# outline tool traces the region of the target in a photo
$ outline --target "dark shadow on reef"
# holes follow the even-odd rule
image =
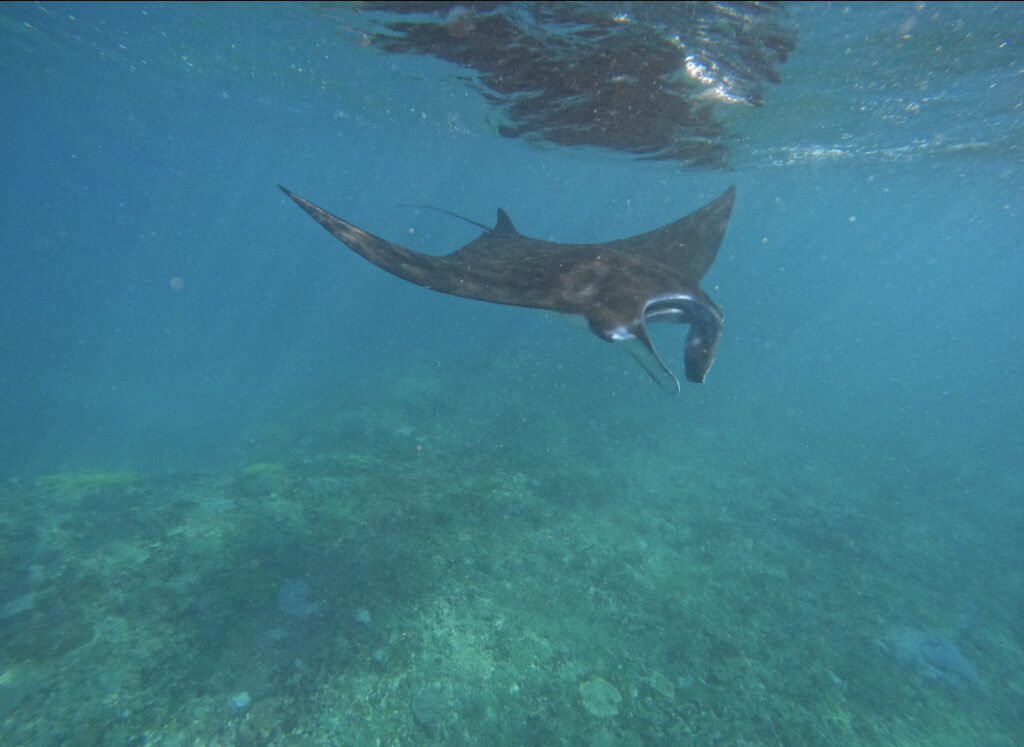
[[[431,55],[476,71],[471,80],[501,112],[499,131],[503,136],[564,145],[584,145],[628,152],[647,159],[678,160],[695,167],[727,167],[726,129],[713,112],[715,99],[761,106],[764,82],[780,83],[778,67],[795,47],[795,32],[780,25],[785,13],[781,3],[763,2],[628,3],[576,2],[367,2],[358,4],[366,40],[387,52]]]

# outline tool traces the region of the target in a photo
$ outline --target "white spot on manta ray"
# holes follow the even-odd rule
[[[618,326],[608,331],[609,338],[613,341],[621,341],[631,339],[635,339],[635,335],[624,326]]]

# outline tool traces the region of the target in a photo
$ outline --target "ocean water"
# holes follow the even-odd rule
[[[1024,12],[1014,3],[791,4],[777,13],[796,45],[761,92],[763,106],[714,101],[728,158],[724,169],[500,135],[495,107],[455,64],[428,55],[384,53],[368,34],[359,4],[40,3],[0,4],[0,259],[0,743],[13,745],[716,744],[1014,745],[1024,743],[1024,347],[1024,199]],[[738,196],[723,246],[702,286],[726,313],[722,345],[706,382],[668,397],[626,353],[553,315],[435,294],[381,272],[336,241],[280,194],[278,183],[380,236],[425,253],[447,253],[477,237],[481,229],[418,205],[433,205],[490,226],[501,206],[525,235],[565,242],[597,242],[639,234],[684,216],[735,184]],[[681,371],[684,331],[660,326],[651,331],[669,366]]]

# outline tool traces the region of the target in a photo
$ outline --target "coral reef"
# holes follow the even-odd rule
[[[586,710],[593,715],[604,718],[619,715],[619,704],[622,698],[617,689],[604,679],[596,677],[580,684],[579,689],[583,704]]]
[[[896,626],[887,631],[886,642],[893,654],[901,664],[928,680],[940,680],[959,687],[965,687],[980,684],[980,680],[974,663],[966,657],[952,640],[938,632],[911,628],[904,626]]]
[[[935,564],[935,545],[917,538],[946,534],[938,511],[897,512],[855,466],[803,474],[793,448],[771,441],[712,442],[681,455],[668,445],[624,454],[618,441],[592,434],[581,444],[567,413],[533,421],[546,437],[487,436],[503,422],[468,419],[458,430],[424,416],[410,432],[408,410],[378,406],[319,421],[302,412],[308,436],[301,450],[288,443],[274,462],[275,442],[265,439],[248,467],[159,476],[99,471],[6,483],[0,507],[0,711],[0,744],[546,744],[555,734],[580,744],[965,744],[984,733],[992,745],[1012,745],[1019,729],[1013,693],[1024,691],[1019,652],[1006,634],[1018,622],[999,601],[1005,578],[986,571],[1017,556],[1015,536],[1000,544],[984,526],[990,552],[978,567],[957,547],[944,547],[960,564]],[[926,619],[942,630],[959,629],[947,588],[968,588],[978,609],[968,643],[914,628],[879,629],[879,620]],[[425,412],[452,411],[431,389],[397,390]],[[956,542],[977,541],[963,521]],[[927,568],[919,576],[890,569]]]

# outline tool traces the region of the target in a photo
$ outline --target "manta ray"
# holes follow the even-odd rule
[[[735,199],[735,187],[729,187],[716,199],[683,218],[643,234],[602,243],[566,244],[532,238],[518,232],[506,212],[499,208],[494,228],[470,221],[484,229],[484,233],[466,245],[444,256],[423,254],[382,239],[334,215],[279,185],[280,189],[332,235],[367,260],[399,278],[442,293],[489,302],[553,311],[581,317],[601,340],[622,343],[657,383],[673,395],[679,392],[679,381],[658,354],[646,329],[648,321],[670,321],[689,325],[684,354],[686,380],[702,383],[715,358],[722,331],[723,313],[698,285],[718,254]]]

